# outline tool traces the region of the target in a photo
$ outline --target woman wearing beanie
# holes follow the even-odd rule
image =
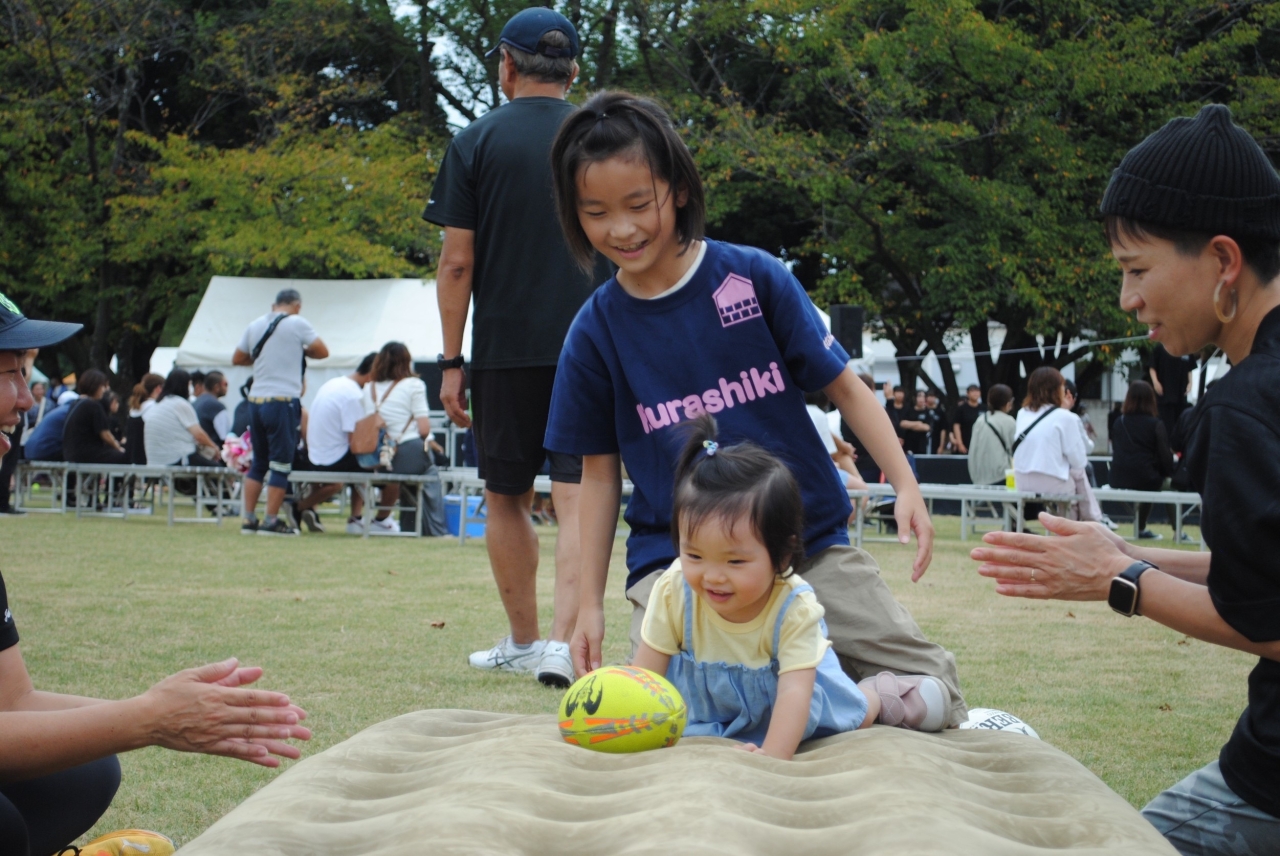
[[[1141,615],[1195,638],[1260,656],[1248,682],[1248,704],[1220,756],[1155,798],[1142,812],[1182,854],[1280,854],[1280,178],[1252,136],[1233,123],[1228,108],[1211,104],[1192,119],[1174,119],[1128,153],[1112,176],[1101,206],[1112,251],[1123,272],[1120,305],[1150,327],[1150,337],[1177,357],[1213,344],[1225,351],[1234,368],[1199,403],[1186,450],[1192,484],[1202,497],[1202,533],[1211,553],[1141,548],[1124,542],[1101,526],[1042,515],[1041,520],[1059,538],[992,532],[972,554],[982,575],[996,579],[998,594],[1024,597],[1107,601],[1121,615]]]

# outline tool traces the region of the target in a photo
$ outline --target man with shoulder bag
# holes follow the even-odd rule
[[[297,535],[297,530],[278,516],[289,486],[301,418],[301,397],[306,358],[321,359],[328,357],[329,351],[310,323],[300,315],[301,295],[290,287],[279,292],[270,312],[252,322],[245,331],[232,357],[233,365],[253,366],[254,386],[250,397],[250,429],[253,451],[253,462],[244,483],[242,534]],[[259,524],[255,510],[265,481],[267,489],[266,518]]]

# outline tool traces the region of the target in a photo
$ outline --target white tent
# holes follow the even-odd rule
[[[434,280],[402,279],[340,281],[255,278],[213,276],[173,360],[173,366],[187,370],[222,371],[230,380],[230,390],[223,402],[232,410],[240,400],[238,389],[252,373],[248,367],[231,366],[231,356],[249,323],[268,311],[280,289],[295,288],[302,297],[302,314],[313,326],[330,351],[328,359],[308,361],[304,402],[309,404],[317,389],[330,378],[351,372],[368,352],[379,350],[388,340],[405,342],[416,362],[433,362],[444,349]],[[464,332],[462,354],[470,357],[470,319]]]

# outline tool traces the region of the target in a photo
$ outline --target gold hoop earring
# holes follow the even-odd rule
[[[1215,288],[1213,299],[1213,305],[1216,316],[1221,323],[1226,324],[1234,320],[1238,310],[1238,291],[1232,288],[1232,300],[1231,311],[1229,315],[1225,314],[1220,307],[1219,303],[1220,299],[1220,293],[1226,281],[1220,281]]]

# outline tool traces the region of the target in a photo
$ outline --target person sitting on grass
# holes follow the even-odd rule
[[[730,737],[744,742],[741,748],[789,761],[801,740],[865,728],[876,722],[918,730],[939,731],[947,724],[949,697],[943,683],[929,676],[899,677],[886,670],[857,684],[842,670],[826,633],[822,609],[809,586],[793,570],[803,551],[803,506],[799,486],[787,466],[752,442],[719,446],[714,418],[703,415],[694,421],[677,466],[671,537],[681,556],[655,583],[645,615],[641,643],[632,664],[668,676],[689,706],[685,735]]]
[[[59,852],[90,828],[108,808],[121,781],[117,753],[152,746],[238,758],[269,767],[279,766],[278,757],[299,758],[299,749],[285,741],[310,739],[310,731],[300,724],[307,714],[281,693],[244,688],[260,679],[261,668],[239,666],[235,658],[174,674],[132,699],[111,701],[36,690],[25,666],[4,580],[0,575],[0,853],[39,856]],[[26,320],[12,302],[0,294],[0,429],[16,426],[34,403],[21,370],[28,349],[55,345],[82,329],[80,324]],[[141,843],[168,844],[163,836],[143,833],[129,839]],[[7,435],[0,432],[0,455],[10,449]],[[151,853],[173,852],[156,846]]]

